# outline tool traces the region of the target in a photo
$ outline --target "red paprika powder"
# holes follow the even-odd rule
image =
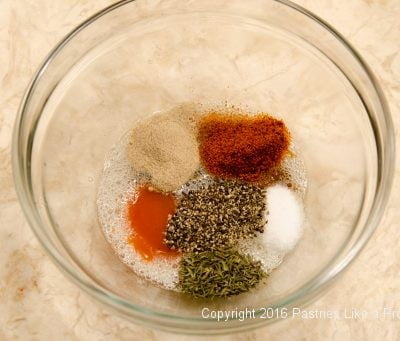
[[[287,152],[290,144],[290,134],[283,121],[274,118],[266,114],[260,114],[253,116],[238,114],[211,112],[204,116],[199,122],[199,152],[202,164],[209,173],[216,176],[255,183],[262,182],[270,171],[278,166]]]

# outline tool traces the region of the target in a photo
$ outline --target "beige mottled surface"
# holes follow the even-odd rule
[[[52,337],[81,340],[124,339],[181,339],[185,338],[139,328],[110,314],[96,305],[65,279],[50,261],[38,244],[29,228],[19,207],[13,186],[10,156],[12,127],[23,91],[39,63],[59,39],[85,18],[113,1],[101,0],[57,1],[1,0],[0,5],[0,122],[0,245],[2,252],[0,263],[0,340],[29,339],[47,340]],[[381,226],[364,251],[351,268],[330,291],[306,310],[311,311],[315,309],[341,311],[340,319],[290,319],[254,332],[233,337],[238,340],[263,339],[322,339],[346,340],[355,339],[377,339],[396,340],[400,338],[400,280],[399,273],[400,263],[397,251],[399,239],[397,230],[400,212],[397,208],[400,201],[398,169],[396,171],[393,194]],[[364,57],[378,76],[389,102],[397,130],[399,126],[400,96],[400,5],[399,0],[298,0],[297,2],[327,20],[348,38]],[[371,312],[386,308],[399,313],[393,317],[375,319]],[[369,312],[367,318],[344,318],[344,309]]]

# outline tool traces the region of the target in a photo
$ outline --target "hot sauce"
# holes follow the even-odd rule
[[[172,256],[178,254],[178,252],[170,249],[164,243],[165,233],[168,220],[174,213],[176,208],[174,195],[162,193],[154,190],[148,186],[144,186],[139,189],[137,200],[128,204],[128,216],[133,233],[129,241],[145,260],[151,260],[158,255]]]

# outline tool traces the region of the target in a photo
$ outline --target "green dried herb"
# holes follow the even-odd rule
[[[256,286],[261,280],[268,275],[262,270],[261,263],[253,260],[250,256],[241,254],[234,248],[231,247],[212,251],[207,251],[196,253],[191,253],[184,255],[180,263],[179,276],[179,286],[182,292],[198,298],[208,298],[227,297],[237,295],[248,291]]]

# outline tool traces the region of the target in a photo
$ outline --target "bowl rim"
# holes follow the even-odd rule
[[[35,206],[35,202],[32,196],[28,173],[25,169],[25,163],[21,151],[23,147],[20,139],[22,123],[25,114],[31,97],[41,77],[55,57],[72,38],[96,20],[114,10],[137,0],[121,0],[99,11],[84,21],[69,33],[51,50],[33,76],[22,99],[15,122],[12,141],[12,162],[14,181],[19,202],[31,228],[39,242],[55,265],[81,289],[101,303],[114,308],[116,312],[140,324],[169,331],[198,334],[201,329],[202,333],[213,334],[243,331],[280,319],[281,318],[268,319],[258,323],[243,323],[239,326],[224,328],[224,324],[219,324],[222,328],[200,329],[205,327],[209,328],[214,320],[208,320],[200,318],[188,318],[172,314],[161,313],[129,302],[101,287],[92,283],[75,272],[68,262],[64,260],[55,247],[47,242],[45,234],[41,228],[42,223]],[[294,292],[271,307],[276,308],[285,307],[297,302],[302,306],[309,304],[320,294],[329,287],[332,283],[354,260],[360,253],[376,229],[381,219],[390,194],[393,178],[395,162],[395,142],[394,127],[388,106],[382,90],[376,78],[369,67],[360,55],[346,39],[328,23],[308,10],[288,0],[267,0],[276,2],[296,11],[314,21],[343,45],[349,52],[366,74],[374,89],[382,107],[383,117],[387,130],[386,135],[382,137],[383,143],[382,147],[386,154],[382,160],[382,154],[378,167],[381,172],[378,177],[373,203],[363,233],[352,248],[339,263],[336,254],[323,270]],[[191,327],[182,323],[198,323],[199,329],[187,330]],[[131,316],[126,316],[127,311]]]

